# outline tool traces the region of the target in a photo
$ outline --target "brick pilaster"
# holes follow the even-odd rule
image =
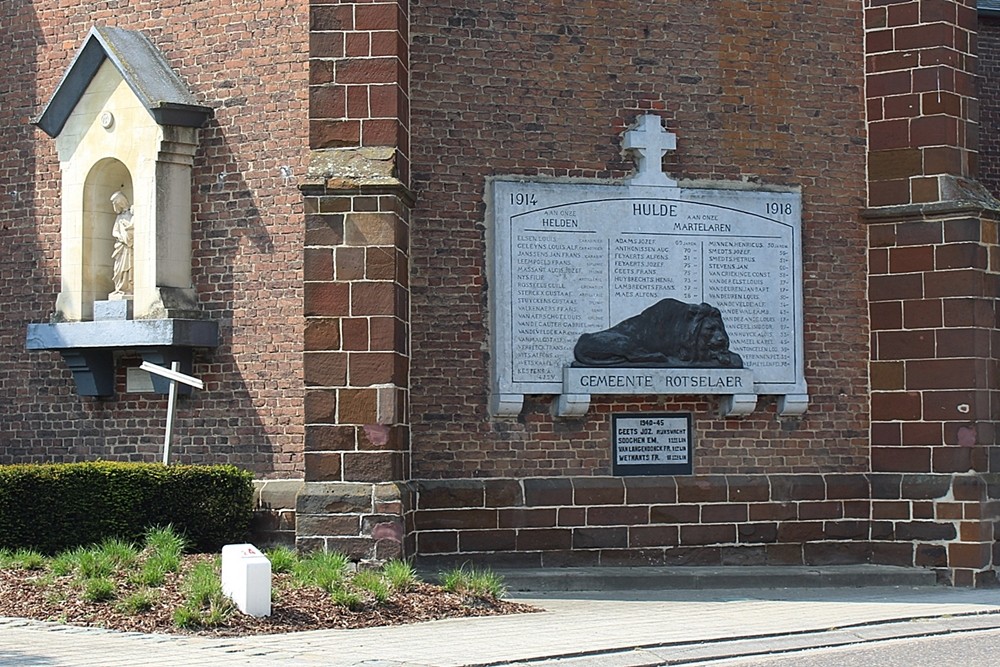
[[[976,77],[976,2],[972,0],[865,0],[866,82],[869,125],[869,206],[901,205],[944,200],[942,180],[948,178],[975,178],[978,168],[978,130]]]
[[[995,444],[996,392],[995,301],[998,289],[995,214],[971,209],[933,215],[870,218],[869,304],[872,330],[871,388],[872,392],[872,470],[891,472],[986,472],[989,468],[989,447]]]
[[[872,542],[878,544],[912,545],[912,564],[943,568],[955,584],[979,584],[996,579],[990,546],[994,520],[986,508],[996,448],[997,390],[996,298],[998,293],[997,221],[1000,217],[1000,205],[978,182],[977,12],[975,0],[866,1],[866,79],[869,122],[868,196],[869,248],[869,310],[871,326],[871,392]]]
[[[401,186],[347,186],[339,179],[326,179],[325,184],[302,188],[306,194],[307,222],[305,257],[305,311],[304,372],[306,386],[305,427],[305,495],[362,497],[365,502],[335,503],[336,511],[315,516],[300,515],[297,531],[299,540],[316,547],[320,537],[327,548],[343,550],[362,558],[402,555],[402,515],[380,512],[373,494],[386,497],[386,484],[406,483],[409,466],[408,386],[409,382],[408,195]],[[313,499],[300,504],[304,510],[331,506],[327,501]],[[394,502],[404,505],[403,491],[398,491]]]
[[[408,379],[408,321],[407,208],[401,200],[392,194],[361,195],[360,190],[307,197],[308,223],[305,267],[306,480],[325,481],[398,481],[407,469],[408,433],[406,414]]]
[[[872,542],[913,545],[913,565],[944,568],[950,580],[959,585],[981,585],[997,579],[991,545],[995,519],[990,496],[995,494],[992,470],[997,470],[997,422],[1000,393],[997,389],[996,297],[1000,293],[997,224],[1000,214],[986,199],[869,210],[869,303],[872,334],[871,393]]]
[[[297,541],[303,547],[342,550],[359,559],[397,557],[402,555],[409,465],[409,218],[413,201],[408,189],[408,22],[406,1],[360,2],[313,0],[310,11],[310,171],[301,189],[306,197],[305,300],[305,486],[298,500]]]
[[[386,2],[357,2],[353,0],[310,0],[310,146],[314,149],[389,146],[397,148],[396,166],[400,182],[407,184],[409,177],[409,87],[408,0],[394,0]]]

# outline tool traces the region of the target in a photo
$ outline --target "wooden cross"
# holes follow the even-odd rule
[[[662,158],[665,153],[676,149],[676,135],[664,129],[659,116],[652,114],[646,114],[637,119],[636,123],[624,134],[623,148],[634,152],[636,160],[637,170],[630,180],[631,185],[665,186],[676,186],[676,181],[668,177],[662,170]]]
[[[178,383],[182,383],[198,389],[203,389],[203,382],[199,379],[179,372],[180,362],[172,361],[170,370],[146,360],[139,366],[143,370],[164,377],[170,380],[167,411],[166,430],[162,461],[165,466],[169,463],[169,458],[176,404]]]

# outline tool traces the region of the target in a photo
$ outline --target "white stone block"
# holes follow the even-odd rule
[[[271,565],[267,557],[251,544],[233,544],[224,546],[222,550],[222,586],[224,594],[231,598],[239,609],[246,614],[257,617],[269,616],[271,612]]]
[[[131,319],[132,315],[132,303],[131,299],[114,299],[112,300],[99,300],[94,302],[94,311],[93,313],[94,321],[118,321]]]

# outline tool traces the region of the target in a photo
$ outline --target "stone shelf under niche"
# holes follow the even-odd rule
[[[82,396],[111,397],[115,392],[115,352],[133,352],[139,354],[143,360],[167,367],[174,361],[180,362],[182,372],[191,373],[194,350],[218,347],[218,325],[215,321],[186,319],[149,319],[145,320],[126,320],[67,322],[44,324],[29,324],[26,345],[28,350],[59,352],[72,371],[78,394]],[[154,392],[167,394],[169,381],[154,374],[152,378]]]

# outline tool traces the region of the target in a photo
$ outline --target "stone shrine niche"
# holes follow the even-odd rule
[[[62,266],[64,286],[69,277],[79,278],[79,290],[63,289],[57,301],[56,312],[60,314],[58,319],[66,319],[65,314],[74,309],[83,313],[84,309],[75,305],[71,295],[80,293],[79,306],[112,299],[129,301],[132,294],[132,289],[114,297],[115,287],[114,281],[116,245],[114,230],[119,215],[112,200],[128,201],[128,209],[123,213],[134,218],[131,203],[135,200],[130,171],[122,162],[114,158],[107,158],[99,161],[91,170],[84,184],[81,217],[81,232],[82,246],[78,254],[73,251],[67,259],[79,261],[64,261]],[[134,256],[131,262],[134,271]],[[134,237],[132,245],[134,255]]]
[[[113,351],[133,350],[154,363],[180,361],[189,372],[192,348],[217,346],[217,325],[201,318],[192,278],[192,170],[199,129],[211,115],[211,108],[199,105],[156,48],[142,33],[110,27],[93,27],[35,125],[54,138],[61,168],[61,282],[50,324],[29,324],[27,349],[60,351],[73,370],[79,394],[105,396],[113,394]]]
[[[673,135],[662,129],[658,116],[645,115],[624,135],[624,148],[638,152],[637,173],[624,183],[495,177],[488,186],[492,387],[489,411],[497,418],[519,414],[526,394],[556,394],[553,406],[557,416],[570,417],[586,414],[592,395],[716,395],[723,416],[748,415],[756,409],[758,395],[778,395],[778,414],[801,414],[809,404],[805,372],[801,229],[801,194],[797,189],[722,182],[678,184],[662,173],[660,156],[675,146]]]

